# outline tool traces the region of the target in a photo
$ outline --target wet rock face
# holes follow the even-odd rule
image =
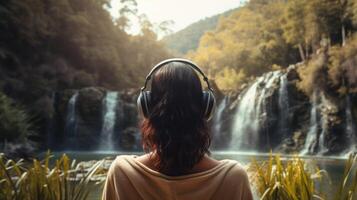
[[[76,137],[75,143],[78,143],[74,145],[80,149],[84,148],[84,149],[88,148],[92,150],[95,150],[97,146],[96,142],[100,136],[102,125],[102,104],[104,96],[106,91],[102,89],[98,88],[90,87],[92,88],[84,88],[78,92],[78,99],[76,103],[76,133],[75,137]]]
[[[346,133],[351,130],[351,121],[356,125],[357,113],[357,95],[350,95],[350,111],[346,110],[347,106],[345,98],[322,91],[318,96],[318,100],[315,104],[317,113],[315,121],[316,127],[311,126],[312,116],[311,111],[314,107],[312,97],[307,96],[297,88],[297,83],[300,79],[295,67],[291,66],[284,71],[267,74],[237,91],[230,92],[224,96],[217,94],[217,109],[214,118],[207,124],[211,127],[212,141],[212,150],[242,150],[231,144],[236,139],[238,132],[243,142],[249,141],[246,146],[252,147],[254,151],[270,152],[270,150],[288,153],[301,153],[307,144],[308,133],[315,128],[311,142],[311,148],[308,154],[337,154],[346,150],[346,146],[351,145],[351,136]],[[65,150],[98,150],[104,137],[102,132],[103,120],[103,103],[108,91],[102,88],[92,87],[78,90],[68,90],[57,92],[54,96],[54,108],[52,112],[53,122],[48,144],[51,149]],[[136,102],[139,90],[130,90],[118,92],[118,101],[114,111],[116,115],[113,135],[111,140],[116,150],[142,151],[139,123],[140,119],[137,112]],[[76,93],[77,95],[75,106],[75,119],[71,127],[75,130],[69,135],[66,125],[68,121],[69,105]],[[250,110],[241,105],[244,97],[255,82],[257,82],[253,98],[246,102],[247,106],[253,106]],[[237,131],[234,125],[237,121],[237,114],[246,108],[248,112],[242,112],[240,117],[247,117],[244,127],[240,124],[241,130]],[[218,88],[214,89],[219,92]],[[353,134],[357,134],[356,130]]]
[[[217,108],[214,117],[209,123],[211,138],[212,139],[211,144],[211,148],[215,150],[226,150],[229,143],[231,139],[232,125],[234,117],[236,105],[237,93],[231,93],[226,96],[226,100],[222,99],[218,99],[217,102]],[[217,115],[219,115],[218,110],[222,103],[224,103],[223,107],[221,111],[220,117]],[[222,102],[225,101],[227,102]]]
[[[66,90],[58,92],[55,95],[53,106],[55,111],[54,116],[52,120],[53,126],[52,136],[48,142],[51,149],[60,150],[66,149],[70,146],[74,146],[76,150],[87,149],[95,149],[100,132],[102,120],[101,113],[101,105],[106,91],[103,88],[91,87],[89,88],[84,88],[80,90]],[[69,133],[67,126],[68,126],[68,110],[70,99],[77,93],[78,95],[74,106],[73,127],[72,126],[73,132]]]
[[[135,127],[128,127],[123,130],[122,129],[121,136],[119,142],[119,146],[124,150],[135,151],[139,151],[142,149],[141,146],[140,138],[141,136],[139,129]]]
[[[82,120],[90,124],[95,124],[95,122],[99,122],[100,125],[101,120],[100,116],[102,111],[102,102],[106,92],[104,89],[91,87],[92,88],[85,88],[79,91],[78,99],[77,103],[78,113]]]
[[[229,140],[221,140],[214,142],[221,147],[228,147],[229,150],[245,150],[247,147],[254,151],[267,152],[271,150],[287,153],[302,153],[307,146],[310,148],[303,154],[339,154],[357,143],[357,131],[351,131],[356,128],[356,112],[355,103],[350,103],[351,111],[346,110],[350,107],[346,104],[345,97],[340,96],[328,93],[328,91],[318,91],[317,102],[313,102],[313,98],[306,95],[297,88],[297,83],[300,79],[299,75],[296,71],[296,66],[290,66],[287,70],[280,72],[270,72],[259,77],[238,96],[236,100],[230,101],[228,107],[235,112],[228,112],[221,120],[221,129],[226,130],[228,125],[231,128]],[[312,109],[316,109],[316,116],[312,116]],[[356,100],[352,94],[349,101]],[[239,126],[231,126],[235,123],[239,123]],[[308,142],[308,133],[312,134]],[[233,146],[231,140],[236,141]],[[348,112],[353,113],[351,114],[347,117]],[[226,119],[229,123],[224,123]],[[247,102],[247,96],[250,96]],[[351,142],[352,138],[355,143]]]
[[[107,92],[104,88],[93,87],[76,90],[66,90],[57,93],[54,104],[55,112],[53,119],[55,123],[51,140],[48,145],[53,149],[58,150],[99,150],[103,137],[102,132],[104,110],[103,103]],[[140,141],[137,139],[138,131],[137,127],[138,123],[137,109],[135,104],[137,95],[136,91],[125,91],[118,93],[117,105],[114,109],[115,117],[113,137],[111,139],[115,149],[124,149],[129,150],[138,149]],[[69,108],[71,99],[76,93],[78,95],[75,102],[73,115],[74,116],[69,116]],[[68,124],[71,117],[72,117],[72,126],[70,127],[71,131],[69,131]]]

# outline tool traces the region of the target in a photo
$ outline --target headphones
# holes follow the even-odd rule
[[[139,96],[137,100],[137,106],[140,114],[141,114],[146,118],[148,118],[152,109],[151,106],[151,91],[145,91],[146,87],[147,87],[147,83],[152,77],[155,71],[156,71],[163,66],[172,62],[178,62],[186,64],[202,75],[205,82],[207,83],[208,91],[203,91],[203,97],[202,102],[204,110],[205,108],[203,115],[206,120],[210,120],[213,115],[215,109],[216,103],[216,101],[212,90],[208,81],[208,79],[206,76],[198,66],[189,60],[180,58],[171,58],[173,59],[168,59],[161,62],[154,66],[147,76],[145,82],[144,86],[141,89]]]

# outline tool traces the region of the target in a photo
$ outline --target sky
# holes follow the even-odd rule
[[[157,24],[163,21],[171,20],[175,23],[169,28],[174,32],[178,31],[195,22],[205,18],[205,17],[209,17],[240,6],[240,0],[137,0],[138,6],[138,12],[141,14],[146,14],[150,21]],[[112,5],[111,14],[115,17],[118,9],[120,6],[120,0],[113,0]],[[136,26],[134,25],[131,31],[134,32],[138,31]]]

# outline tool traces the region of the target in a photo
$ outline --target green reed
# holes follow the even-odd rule
[[[331,199],[331,197],[327,198],[327,194],[322,193],[322,186],[324,181],[328,181],[328,175],[325,170],[321,170],[316,167],[307,165],[304,160],[295,155],[292,159],[282,160],[279,155],[275,156],[271,155],[267,161],[261,162],[253,161],[250,165],[248,170],[252,180],[253,180],[253,184],[256,191],[259,195],[261,200],[298,200],[327,199]],[[335,195],[334,200],[352,200],[357,198],[357,181],[356,160],[357,156],[353,157],[351,154],[345,165],[345,169],[342,180],[338,185],[338,190]]]
[[[47,153],[45,158],[41,161],[34,159],[31,164],[25,163],[22,159],[18,161],[7,159],[4,155],[0,155],[0,199],[9,200],[80,200],[86,199],[95,186],[102,183],[102,181],[91,181],[94,176],[100,169],[104,161],[98,161],[93,166],[88,169],[84,169],[81,165],[77,165],[75,160],[70,161],[69,157],[64,154],[57,160],[55,162],[51,168],[50,163],[51,155]]]

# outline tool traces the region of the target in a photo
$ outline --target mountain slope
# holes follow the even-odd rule
[[[208,17],[192,24],[181,30],[177,32],[167,36],[162,39],[162,41],[166,44],[167,48],[178,54],[184,54],[188,52],[190,50],[195,50],[198,46],[199,41],[202,35],[206,32],[212,30],[214,30],[219,20],[222,16],[227,16],[229,15],[238,9],[239,8],[235,8],[227,11],[223,13],[215,15],[211,17]]]

